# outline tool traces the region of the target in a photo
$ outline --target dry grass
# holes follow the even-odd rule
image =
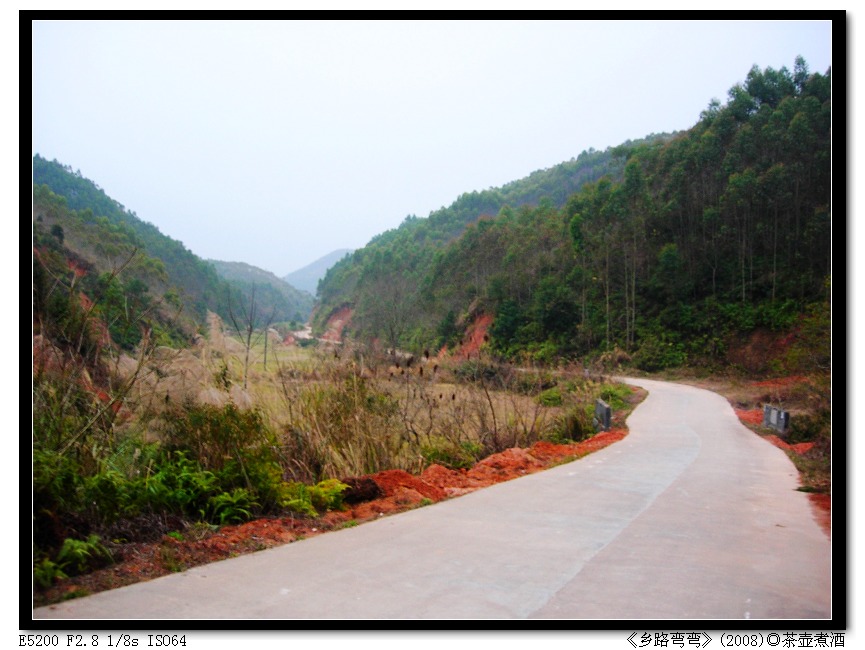
[[[433,461],[452,466],[468,465],[488,455],[513,447],[527,447],[542,439],[558,439],[575,430],[573,424],[595,397],[599,385],[567,372],[543,378],[535,370],[494,367],[491,376],[468,381],[458,366],[462,361],[443,362],[425,358],[413,360],[383,356],[362,348],[304,348],[268,341],[266,366],[263,339],[251,347],[246,364],[246,348],[238,339],[225,333],[217,318],[212,318],[213,335],[190,350],[163,350],[153,360],[151,370],[127,401],[129,426],[143,425],[149,439],[159,439],[168,415],[177,403],[204,403],[221,406],[231,401],[241,408],[257,408],[263,415],[268,428],[280,436],[286,479],[305,481],[361,475],[388,469],[420,472]],[[561,387],[562,402],[545,406],[538,397],[542,381]]]

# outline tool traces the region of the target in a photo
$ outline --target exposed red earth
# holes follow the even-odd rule
[[[349,322],[353,314],[353,310],[348,307],[344,307],[335,311],[329,318],[326,326],[326,330],[321,337],[322,340],[333,343],[340,343],[343,339],[343,330]]]
[[[475,319],[469,327],[459,348],[455,353],[455,358],[462,358],[466,359],[473,355],[477,355],[481,347],[488,338],[487,332],[494,319],[492,315],[486,314],[482,314]]]

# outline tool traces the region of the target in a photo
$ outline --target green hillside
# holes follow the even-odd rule
[[[185,314],[199,323],[203,322],[207,310],[223,311],[228,288],[220,279],[212,266],[189,251],[182,243],[163,234],[153,225],[138,218],[136,214],[110,197],[92,181],[57,161],[48,161],[37,154],[33,160],[33,182],[35,194],[44,184],[56,195],[64,198],[69,209],[80,217],[82,227],[89,232],[88,238],[99,242],[108,231],[122,233],[126,246],[131,246],[162,262],[165,273],[165,283],[175,288],[182,302]],[[85,247],[80,253],[86,257],[98,256],[99,251]],[[78,245],[82,237],[72,237],[68,243],[73,246]]]
[[[221,277],[242,288],[246,294],[251,295],[254,287],[257,302],[270,306],[272,317],[271,322],[295,321],[302,324],[309,318],[314,302],[314,297],[306,291],[302,291],[270,272],[243,262],[232,262],[209,260]]]
[[[553,181],[566,174],[560,166],[497,190],[463,195],[449,208],[424,219],[409,218],[399,229],[385,233],[328,273],[320,289],[320,320],[339,307],[352,306],[351,335],[414,350],[456,342],[468,322],[481,312],[495,315],[489,347],[505,357],[525,356],[542,361],[600,355],[617,350],[647,370],[692,363],[725,362],[734,342],[756,331],[802,331],[804,318],[828,317],[831,237],[830,165],[831,74],[810,74],[804,61],[797,59],[794,71],[752,68],[744,83],[731,88],[725,105],[713,100],[693,128],[674,137],[654,138],[584,155],[564,166],[586,165],[578,191],[564,190]],[[529,195],[518,187],[542,177],[547,180],[523,204],[514,197]]]
[[[34,217],[36,230],[58,226],[64,231],[64,246],[74,255],[92,264],[99,273],[110,272],[135,250],[138,258],[149,260],[153,268],[142,276],[136,276],[141,263],[124,270],[124,277],[135,276],[144,286],[151,299],[174,304],[179,308],[178,327],[190,334],[204,323],[207,310],[213,311],[225,319],[229,318],[229,304],[250,304],[253,283],[246,277],[222,278],[213,264],[198,257],[180,242],[161,233],[156,226],[139,219],[135,213],[110,197],[95,183],[57,161],[48,161],[37,154],[33,159]],[[274,276],[256,290],[257,312],[264,317],[273,315],[273,321],[306,320],[311,310],[311,297],[290,289],[273,289],[270,282],[279,280]]]
[[[547,169],[535,171],[526,178],[495,188],[463,194],[448,207],[433,212],[425,219],[410,214],[399,227],[374,237],[369,244],[330,269],[319,285],[316,325],[321,327],[329,315],[342,306],[351,305],[356,309],[354,321],[357,335],[373,337],[385,336],[392,345],[402,338],[402,332],[386,332],[389,318],[398,320],[401,327],[429,329],[438,307],[432,305],[434,314],[427,313],[428,307],[419,291],[421,284],[432,269],[436,252],[445,249],[473,223],[485,216],[496,216],[502,208],[536,204],[541,199],[562,206],[570,194],[587,183],[605,176],[616,178],[622,175],[623,159],[612,148],[605,151],[586,150],[576,158]],[[670,135],[652,135],[645,141],[658,142],[670,139]],[[382,309],[379,304],[383,292],[400,294],[385,297]]]
[[[55,343],[70,346],[70,351],[81,345],[79,338],[93,338],[94,344],[101,337],[93,330],[95,323],[85,326],[84,322],[95,316],[104,326],[111,340],[102,340],[129,351],[138,344],[144,332],[149,330],[155,342],[165,345],[184,345],[197,328],[199,314],[185,309],[179,289],[173,284],[164,261],[149,254],[135,232],[125,223],[112,222],[105,217],[96,217],[91,209],[72,210],[65,198],[52,192],[47,185],[34,186],[33,203],[33,307],[34,331]]]

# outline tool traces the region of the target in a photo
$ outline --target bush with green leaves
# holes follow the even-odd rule
[[[82,477],[78,466],[71,457],[49,450],[35,448],[33,452],[33,495],[34,541],[39,548],[52,548],[63,542],[57,527],[66,513],[78,511],[81,507],[80,488]]]
[[[266,426],[262,414],[257,410],[244,410],[230,402],[221,407],[205,404],[185,404],[175,408],[165,419],[164,444],[166,448],[181,450],[207,470],[219,472],[229,460],[245,457],[263,449],[273,449],[277,442]]]
[[[804,442],[810,442],[822,439],[830,440],[831,434],[831,414],[825,413],[814,412],[812,413],[797,413],[790,417],[790,425],[787,435],[787,441],[793,444]]]
[[[556,426],[552,429],[552,433],[551,437],[554,442],[562,442],[581,441],[595,434],[592,418],[593,407],[574,407],[567,410],[559,419]]]
[[[604,400],[614,411],[625,408],[626,404],[626,398],[631,395],[631,390],[627,385],[621,384],[604,384],[601,389],[600,394],[600,399]]]
[[[289,482],[284,485],[281,507],[289,511],[308,516],[314,517],[318,514],[312,503],[308,485],[298,482]]]
[[[105,524],[110,523],[121,517],[134,517],[140,513],[145,500],[141,497],[139,486],[115,470],[108,469],[94,475],[81,478],[80,488],[84,510],[92,521]]]
[[[288,510],[313,517],[317,516],[321,512],[343,508],[343,493],[349,486],[335,479],[328,479],[312,486],[297,482],[284,483],[282,506]]]
[[[540,404],[546,407],[556,407],[562,405],[563,401],[561,390],[557,386],[539,393],[538,400]]]
[[[222,493],[241,488],[252,494],[258,507],[268,511],[279,507],[283,480],[280,445],[276,438],[265,424],[262,414],[257,410],[244,410],[229,402],[224,407],[186,404],[174,411],[167,425],[165,446],[179,451],[200,465],[203,471],[212,473],[214,483]],[[197,506],[207,510],[206,502]]]
[[[59,580],[65,579],[69,577],[58,564],[47,557],[43,557],[34,564],[34,580],[37,586],[43,589],[47,589]]]
[[[633,356],[633,362],[640,369],[651,372],[684,365],[687,360],[687,356],[681,343],[670,341],[666,341],[661,338],[650,336],[642,340],[638,350]]]
[[[242,523],[251,519],[255,510],[259,505],[249,491],[243,488],[236,488],[230,492],[224,492],[208,499],[208,515],[211,520],[221,525]]]
[[[68,575],[77,575],[112,561],[110,552],[102,545],[99,537],[93,533],[85,540],[80,540],[69,538],[65,540],[56,558],[57,563]]]
[[[309,492],[312,505],[320,512],[331,510],[338,510],[343,508],[343,493],[349,486],[336,479],[327,479],[309,487]]]
[[[137,498],[141,506],[148,508],[152,512],[165,512],[189,516],[195,518],[205,518],[210,497],[221,491],[215,474],[202,468],[198,462],[190,458],[182,451],[174,451],[166,454],[164,458],[154,473],[134,483],[138,491]]]

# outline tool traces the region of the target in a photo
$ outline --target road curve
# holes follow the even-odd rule
[[[355,527],[103,593],[33,610],[34,619],[138,619],[149,620],[282,619],[580,619],[593,620],[764,619],[821,620],[831,618],[830,542],[814,520],[806,495],[797,491],[797,472],[785,454],[741,425],[727,402],[715,393],[687,386],[642,379],[622,380],[648,389],[649,397],[629,416],[630,433],[624,440],[580,460],[450,500]]]

